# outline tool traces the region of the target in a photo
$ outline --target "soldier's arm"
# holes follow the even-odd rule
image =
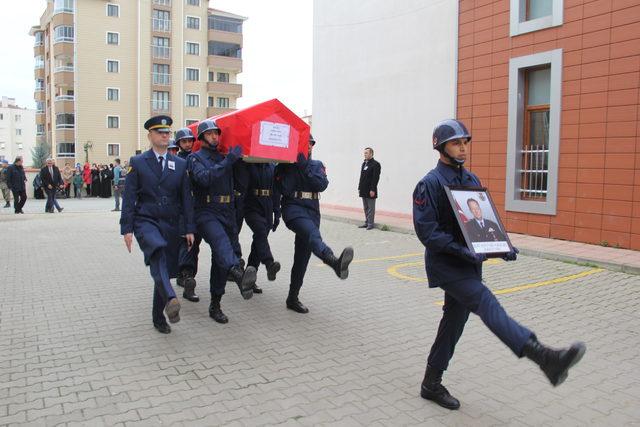
[[[435,188],[429,188],[428,182],[420,181],[415,188],[413,195],[413,219],[415,232],[421,242],[429,251],[436,252],[450,252],[455,246],[459,246],[452,235],[444,231],[439,223],[438,208],[437,203],[438,199]]]
[[[224,176],[232,167],[235,160],[229,156],[228,156],[220,162],[210,167],[205,165],[194,155],[190,155],[188,159],[189,163],[189,169],[191,178],[195,184],[200,187],[207,188],[211,186],[214,181]]]
[[[137,165],[134,164],[133,158],[129,160],[130,169],[125,178],[125,190],[122,199],[122,206],[120,222],[121,228],[121,234],[124,235],[133,232],[133,224],[135,209],[135,204],[139,186]]]
[[[187,234],[191,234],[195,233],[194,211],[193,204],[193,198],[191,190],[191,184],[190,180],[189,175],[185,169],[182,179],[181,192],[181,200],[184,220],[185,232]]]
[[[321,161],[316,161],[310,160],[307,165],[304,172],[311,187],[313,191],[320,192],[324,191],[328,186],[329,182],[326,174],[326,170]]]

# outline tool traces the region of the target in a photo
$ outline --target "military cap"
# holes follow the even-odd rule
[[[144,128],[149,131],[154,130],[160,132],[170,132],[170,128],[172,124],[172,120],[171,117],[164,115],[160,115],[149,118],[145,123]]]

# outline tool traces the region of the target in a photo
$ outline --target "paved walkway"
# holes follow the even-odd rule
[[[513,233],[509,233],[510,241],[524,254],[560,261],[594,265],[616,271],[620,271],[640,275],[640,251],[631,250],[546,238]],[[379,228],[386,226],[389,230],[404,233],[414,233],[411,215],[392,215],[383,213],[376,213],[376,223]],[[323,213],[325,217],[354,224],[361,224],[364,220],[364,215],[360,209],[340,207],[332,205],[323,205]]]
[[[352,243],[356,254],[349,280],[339,281],[313,257],[300,299],[312,310],[305,316],[284,309],[292,258],[293,234],[283,227],[272,236],[272,247],[284,267],[276,282],[267,282],[263,268],[258,276],[265,293],[245,302],[233,286],[229,286],[222,305],[231,322],[220,326],[207,317],[207,286],[210,251],[203,246],[197,289],[203,300],[196,304],[183,301],[182,319],[168,336],[159,334],[151,327],[151,282],[138,248],[128,254],[118,234],[118,214],[110,212],[110,200],[66,201],[63,214],[0,214],[0,224],[0,425],[150,425],[330,425],[359,426],[437,425],[458,426],[519,425],[640,425],[640,277],[619,272],[525,256],[512,263],[493,260],[485,264],[485,280],[511,315],[534,330],[544,343],[562,346],[577,338],[586,341],[589,350],[563,386],[553,389],[531,361],[517,359],[472,315],[445,378],[447,386],[462,402],[462,409],[452,413],[418,397],[427,349],[433,340],[441,313],[442,291],[426,288],[421,244],[411,234],[361,230],[349,224],[324,220],[322,230],[325,240],[337,250]],[[44,204],[30,200],[26,212],[41,212]],[[246,248],[250,238],[245,226],[241,241]]]

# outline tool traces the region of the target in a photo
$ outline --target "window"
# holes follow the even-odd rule
[[[107,116],[107,128],[114,129],[119,128],[119,116]]]
[[[186,75],[185,79],[188,81],[199,81],[199,69],[193,68],[186,68]]]
[[[563,0],[510,0],[510,34],[512,37],[517,35],[540,30],[546,28],[562,25],[563,21]]]
[[[171,0],[154,0],[153,3],[158,5],[170,7],[171,5]]]
[[[23,150],[23,144],[21,143],[17,143],[17,147],[19,150]]]
[[[215,103],[214,105],[214,97],[210,96],[208,98],[208,107],[214,107]]]
[[[222,72],[218,72],[217,75],[217,82],[229,83],[229,73]]]
[[[4,120],[4,116],[3,113],[0,113],[0,120]]]
[[[229,108],[229,98],[224,98],[218,97],[217,100],[217,107],[220,108]]]
[[[114,45],[119,45],[119,33],[115,32],[107,32],[107,44]]]
[[[152,110],[155,112],[168,112],[170,104],[169,96],[169,92],[163,91],[152,91]]]
[[[56,129],[73,129],[75,126],[75,119],[73,113],[60,113],[56,115]]]
[[[42,31],[41,31],[34,33],[35,39],[34,46],[42,46],[44,43],[44,35]]]
[[[119,73],[119,61],[117,60],[107,60],[107,72],[112,73]]]
[[[44,79],[36,79],[36,89],[34,90],[39,91],[44,91],[45,87],[45,84]]]
[[[116,144],[110,143],[108,144],[107,145],[107,155],[109,156],[113,156],[117,157],[120,156],[120,144]]]
[[[153,31],[166,32],[170,32],[171,30],[170,12],[168,11],[153,9],[152,14],[152,27]]]
[[[154,36],[152,42],[152,56],[155,58],[165,59],[169,59],[171,54],[170,45],[170,39],[166,37],[160,37]]]
[[[15,129],[16,133],[16,136],[22,136],[22,129]]]
[[[112,101],[119,101],[119,88],[107,88],[107,100]]]
[[[510,59],[509,86],[507,166],[507,178],[505,204],[506,210],[555,215],[556,211],[558,164],[559,158],[562,55],[562,48],[551,51]]]
[[[45,104],[44,101],[36,101],[36,113],[43,113],[45,108]]]
[[[170,73],[170,69],[168,64],[153,64],[152,69],[152,83],[156,85],[171,85]]]
[[[199,95],[195,94],[186,94],[185,98],[186,98],[185,102],[187,107],[199,107]]]
[[[191,16],[187,16],[186,19],[186,28],[199,30],[200,28],[200,18]]]
[[[74,26],[65,26],[61,25],[54,28],[54,43],[63,42],[74,42]]]
[[[16,114],[14,117],[15,122],[21,122],[21,116],[20,114]]]
[[[191,55],[199,55],[200,48],[200,44],[195,42],[186,42],[186,46],[185,48],[186,54]]]
[[[44,135],[45,128],[44,124],[37,124],[36,127],[36,135],[39,136]]]
[[[42,55],[38,55],[34,57],[35,61],[35,65],[34,68],[36,69],[40,69],[44,68],[44,58]]]
[[[55,0],[54,5],[54,14],[63,12],[72,13],[74,12],[74,0]]]
[[[241,46],[238,44],[214,41],[208,41],[208,55],[214,55],[230,57],[241,58]]]
[[[214,80],[215,73],[213,71],[209,71],[208,74],[208,81],[213,82]]]
[[[237,33],[242,33],[242,20],[226,17],[211,15],[209,15],[208,20],[208,28],[214,30],[230,32]]]
[[[74,71],[74,67],[73,58],[68,55],[57,55],[54,59],[54,72]]]
[[[119,5],[115,4],[108,3],[106,6],[106,12],[107,16],[112,17],[119,17]]]
[[[193,6],[200,6],[200,0],[187,0],[187,4]]]
[[[75,157],[75,143],[71,142],[59,142],[56,144],[57,152],[57,157],[64,158],[71,158]]]
[[[189,126],[190,125],[198,122],[198,120],[191,119],[187,119],[185,122],[185,126]]]

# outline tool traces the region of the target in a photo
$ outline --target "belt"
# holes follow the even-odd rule
[[[254,188],[253,193],[255,196],[260,196],[267,197],[272,195],[272,193],[270,189],[255,189]]]
[[[320,194],[316,192],[311,192],[298,191],[294,192],[294,198],[301,199],[306,199],[319,200],[320,196]]]
[[[238,191],[234,190],[234,195],[237,197],[241,197],[242,195],[242,193]]]
[[[209,203],[213,202],[216,203],[221,203],[225,204],[231,202],[231,196],[229,195],[225,195],[213,196],[207,195],[206,198],[206,202]]]

